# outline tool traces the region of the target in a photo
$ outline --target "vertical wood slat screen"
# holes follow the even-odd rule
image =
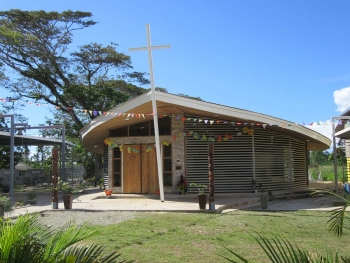
[[[195,116],[185,116],[193,119],[185,121],[185,127],[186,175],[189,183],[208,184],[208,141],[200,139],[204,133],[208,137],[222,135],[221,142],[217,142],[217,136],[214,145],[214,160],[215,192],[220,193],[250,193],[254,190],[251,181],[254,177],[258,183],[261,183],[264,190],[282,190],[299,187],[307,186],[306,156],[305,143],[290,136],[271,131],[259,126],[254,126],[254,136],[245,134],[237,135],[238,132],[242,132],[243,125],[236,125],[221,123],[223,122],[211,124],[197,121],[201,117]],[[233,135],[233,139],[224,140],[225,134]],[[195,133],[199,134],[199,140],[192,137]],[[193,134],[188,136],[189,132]]]
[[[108,183],[109,179],[108,172],[108,145],[105,145],[104,143],[103,150],[103,174],[104,188],[107,189],[108,189]]]

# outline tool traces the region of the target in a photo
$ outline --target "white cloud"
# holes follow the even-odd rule
[[[337,106],[337,111],[342,112],[346,110],[346,109],[350,107],[350,87],[347,87],[339,90],[335,90],[333,94],[334,98],[334,101]]]
[[[322,125],[317,125],[317,123],[315,123],[311,126],[306,126],[309,128],[327,137],[331,140],[333,139],[332,136],[332,128],[331,121],[327,120],[326,122],[318,122]]]

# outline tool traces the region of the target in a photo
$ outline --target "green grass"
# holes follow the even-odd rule
[[[85,242],[94,242],[106,246],[106,252],[117,250],[127,262],[151,262],[155,263],[162,262],[228,262],[217,255],[219,254],[230,257],[229,252],[224,248],[225,246],[234,251],[255,262],[268,262],[262,250],[253,238],[252,234],[258,233],[266,237],[271,237],[275,235],[296,243],[299,247],[315,252],[322,252],[326,248],[337,251],[342,255],[349,255],[348,243],[350,239],[350,233],[346,233],[342,238],[337,238],[327,231],[325,224],[328,219],[328,214],[321,212],[302,211],[296,212],[269,212],[247,211],[237,211],[227,214],[215,214],[157,213],[144,213],[139,218],[114,225],[104,226],[99,226],[99,235],[89,239]]]
[[[334,167],[333,165],[329,165],[325,166],[319,165],[319,168],[309,168],[309,171],[312,171],[312,177],[314,180],[318,180],[318,174],[321,170],[323,181],[334,181]],[[348,182],[347,175],[343,178],[343,167],[341,166],[337,166],[338,181],[341,182]]]

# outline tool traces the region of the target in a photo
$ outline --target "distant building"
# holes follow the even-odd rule
[[[341,140],[343,140],[343,145],[340,146],[344,147],[346,159],[347,159],[347,170],[342,172],[344,173],[346,172],[348,183],[350,180],[350,169],[349,171],[350,165],[350,108],[349,108],[343,112],[338,118],[338,122],[335,127],[335,137]],[[344,116],[345,118],[343,119],[340,117]]]

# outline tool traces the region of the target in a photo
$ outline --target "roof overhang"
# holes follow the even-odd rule
[[[62,145],[62,140],[46,138],[42,137],[26,135],[14,135],[14,144],[18,146],[22,145],[31,146],[36,146],[55,145]],[[0,145],[10,145],[10,141],[11,135],[9,132],[0,132]],[[74,146],[74,144],[70,142],[66,141],[65,140],[65,144],[70,146]]]
[[[205,117],[212,119],[248,123],[254,123],[267,124],[265,128],[270,130],[274,130],[284,134],[290,135],[307,143],[307,150],[325,150],[330,148],[331,140],[325,136],[319,133],[298,124],[274,117],[250,111],[197,100],[161,92],[155,92],[157,107],[157,115],[186,114]],[[151,93],[147,92],[119,106],[112,109],[105,115],[98,116],[86,125],[81,131],[81,139],[85,148],[93,152],[103,154],[103,140],[109,136],[109,130],[151,119],[154,116],[145,114],[144,117],[136,114],[152,113],[152,106]],[[135,116],[124,115],[124,113],[130,113]],[[273,123],[273,126],[268,125]]]
[[[342,139],[350,139],[350,127],[348,127],[335,133],[335,137]]]

